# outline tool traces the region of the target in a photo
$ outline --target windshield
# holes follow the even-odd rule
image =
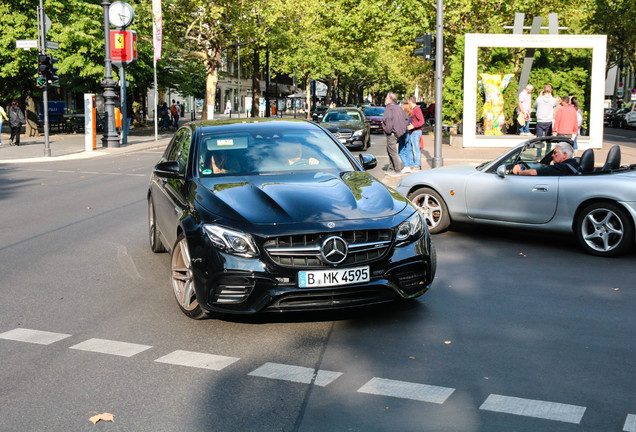
[[[361,121],[361,117],[359,112],[351,110],[352,111],[332,111],[327,113],[323,119],[323,122],[342,122]]]
[[[283,131],[267,137],[258,133],[203,134],[200,139],[198,158],[198,170],[201,177],[224,175],[246,175],[303,171],[351,171],[356,169],[346,154],[328,135],[321,131],[301,131],[294,130],[287,132]]]
[[[383,116],[385,111],[385,107],[372,107],[364,110],[364,115],[367,116]]]

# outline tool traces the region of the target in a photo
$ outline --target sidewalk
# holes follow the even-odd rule
[[[35,162],[50,162],[62,160],[91,158],[109,154],[123,153],[164,146],[169,142],[174,133],[170,131],[159,132],[155,142],[154,126],[131,128],[127,146],[107,148],[102,147],[102,133],[97,133],[97,149],[92,151],[85,151],[84,134],[74,134],[52,133],[49,138],[51,153],[51,157],[45,157],[44,136],[34,137],[21,136],[21,146],[9,146],[9,134],[3,133],[0,148],[0,164]],[[443,143],[441,155],[442,161],[444,166],[460,163],[479,163],[491,160],[508,150],[504,148],[471,148],[455,147]],[[431,169],[435,153],[433,136],[425,132],[424,137],[424,148],[422,152],[422,169]],[[621,142],[622,157],[621,164],[636,164],[636,143],[628,142]],[[594,149],[596,164],[600,165],[604,162],[610,147],[615,143],[606,137],[606,141],[603,149]],[[371,172],[377,177],[383,176],[383,163],[380,159],[386,153],[385,148],[384,137],[381,135],[382,150],[374,150],[379,156],[379,165]],[[392,186],[396,185],[401,177],[383,177],[383,181]],[[215,114],[215,120],[224,120],[229,116]],[[283,118],[293,118],[293,114],[288,114]],[[186,123],[186,119],[181,119],[180,124]],[[232,118],[238,118],[235,113]]]
[[[0,164],[35,162],[50,162],[62,160],[91,158],[109,154],[123,153],[166,145],[173,136],[173,132],[160,132],[155,142],[154,128],[134,128],[128,137],[126,146],[108,148],[102,147],[101,139],[104,133],[99,132],[96,137],[96,149],[91,151],[85,151],[85,141],[84,134],[60,133],[52,133],[49,137],[49,142],[51,153],[51,157],[45,157],[45,143],[44,136],[33,137],[21,136],[20,146],[9,146],[9,134],[2,134],[2,143],[0,147]]]

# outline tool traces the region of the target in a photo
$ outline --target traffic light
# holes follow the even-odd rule
[[[423,56],[425,60],[429,61],[433,61],[435,57],[435,38],[432,33],[428,33],[423,36],[417,37],[413,40],[418,44],[422,44],[422,48],[418,48],[414,50],[414,54]]]
[[[44,55],[40,54],[38,57],[38,70],[37,87],[45,87],[48,81],[47,76],[48,69],[50,64],[50,58],[48,55]]]
[[[59,78],[56,74],[58,70],[59,69],[53,65],[58,62],[58,59],[52,56],[49,56],[50,60],[50,63],[47,72],[47,79],[51,85],[56,85]]]

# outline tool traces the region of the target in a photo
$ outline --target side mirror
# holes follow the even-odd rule
[[[154,167],[153,173],[159,177],[163,178],[180,179],[185,177],[179,173],[179,163],[176,161],[165,161],[167,162],[162,162],[158,164]]]
[[[503,164],[498,167],[496,172],[498,176],[502,178],[505,177],[506,173],[506,168],[505,164]]]
[[[372,154],[368,153],[361,153],[359,156],[360,161],[364,169],[365,170],[369,170],[375,168],[377,165],[377,159]]]

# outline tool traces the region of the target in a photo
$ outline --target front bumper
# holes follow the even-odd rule
[[[250,314],[267,311],[281,312],[286,311],[329,310],[372,305],[420,296],[429,289],[435,272],[435,262],[430,259],[430,235],[426,232],[419,240],[403,246],[392,246],[389,252],[383,259],[370,263],[370,281],[360,284],[313,288],[299,288],[297,279],[299,271],[307,269],[283,267],[262,256],[258,258],[243,258],[223,253],[207,244],[203,249],[190,246],[195,287],[198,302],[206,311],[239,314]],[[204,252],[197,257],[196,251]],[[338,268],[356,267],[352,265]]]

